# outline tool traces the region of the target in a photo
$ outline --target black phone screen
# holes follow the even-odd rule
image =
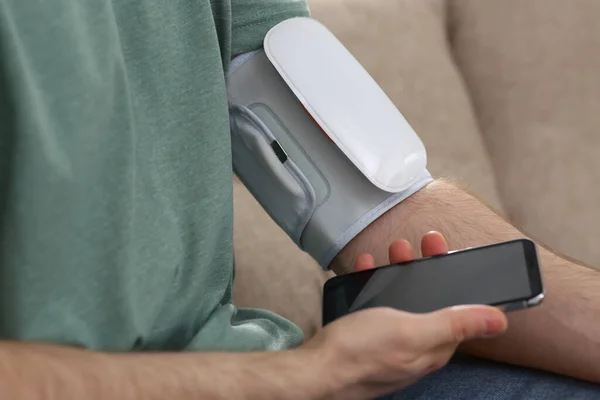
[[[366,308],[377,307],[391,307],[410,312],[419,313],[429,312],[451,306],[467,304],[498,305],[529,299],[542,293],[542,282],[534,243],[528,240],[518,240],[459,251],[447,254],[340,276],[331,279],[325,284],[324,293],[323,322],[325,324],[348,313]]]

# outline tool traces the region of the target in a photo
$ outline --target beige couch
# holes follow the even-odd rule
[[[424,140],[428,148],[430,170],[434,175],[459,181],[500,210],[514,223],[555,250],[600,268],[600,190],[597,179],[600,168],[600,0],[310,0],[313,16],[323,22],[337,35],[377,80]],[[297,249],[256,203],[241,184],[234,182],[235,189],[237,278],[235,292],[237,305],[266,308],[282,314],[300,325],[309,337],[319,327],[322,285],[326,276],[308,256]]]

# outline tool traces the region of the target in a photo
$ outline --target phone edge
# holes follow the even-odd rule
[[[507,313],[510,312],[526,309],[535,307],[539,305],[544,301],[545,297],[545,293],[543,292],[527,300],[520,300],[504,304],[494,305],[496,307]]]

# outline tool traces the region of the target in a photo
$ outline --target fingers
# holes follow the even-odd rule
[[[421,248],[423,257],[428,257],[436,255],[444,254],[448,252],[448,246],[443,236],[438,232],[433,231],[424,235],[421,242]],[[414,260],[415,257],[413,249],[410,243],[406,240],[397,240],[390,245],[389,250],[389,259],[391,264],[400,263]],[[369,254],[363,254],[356,259],[354,271],[362,271],[375,268],[374,258]]]
[[[444,254],[448,252],[448,246],[445,239],[441,233],[433,231],[424,235],[421,241],[421,248],[423,257],[427,257]]]
[[[355,263],[354,270],[355,271],[357,272],[375,268],[375,261],[372,255],[370,254],[363,254],[357,258]]]
[[[391,264],[399,263],[408,261],[412,261],[414,258],[414,252],[412,247],[410,243],[406,240],[399,240],[392,243],[389,248],[389,259]]]
[[[458,344],[464,341],[480,338],[484,338],[496,336],[504,332],[507,328],[507,320],[505,314],[495,307],[481,306],[458,306],[423,315],[423,325],[420,329],[423,347],[430,348],[446,344]]]

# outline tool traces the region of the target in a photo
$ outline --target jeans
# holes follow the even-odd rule
[[[457,356],[444,368],[428,376],[422,380],[400,392],[384,397],[379,400],[572,400],[600,400],[600,386],[591,384],[552,374],[461,356]]]

